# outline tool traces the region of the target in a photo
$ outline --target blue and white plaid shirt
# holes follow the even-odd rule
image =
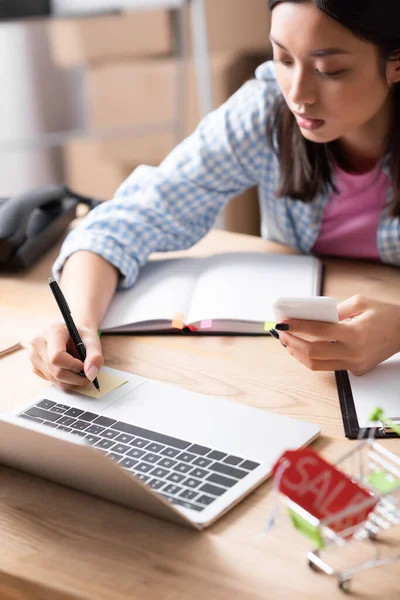
[[[256,69],[256,79],[247,82],[225,103],[202,120],[195,132],[173,150],[158,167],[139,166],[118,189],[114,198],[94,209],[66,239],[52,270],[58,275],[66,259],[75,251],[86,250],[99,254],[116,267],[121,272],[120,287],[131,287],[150,253],[190,248],[211,229],[217,217],[229,200],[252,186],[258,186],[262,221],[262,237],[287,244],[305,253],[311,251],[318,237],[329,193],[322,195],[309,204],[287,198],[276,198],[280,177],[279,161],[266,142],[266,119],[275,99],[280,93],[272,62],[266,62]],[[382,215],[377,234],[378,247],[383,262],[400,266],[400,219],[390,218],[386,208]],[[390,176],[387,160],[383,169]],[[390,189],[387,202],[391,203],[392,193]]]

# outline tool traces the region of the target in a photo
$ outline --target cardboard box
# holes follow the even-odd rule
[[[55,63],[64,68],[74,67],[122,57],[139,57],[172,54],[174,50],[174,23],[172,12],[163,10],[144,10],[123,13],[122,15],[50,20],[48,26],[50,48]],[[241,52],[265,52],[270,50],[269,38],[270,18],[267,0],[206,0],[205,5],[207,25],[208,48],[210,52],[228,51]],[[189,7],[185,9],[184,22],[186,27],[189,50],[191,52],[192,40]]]
[[[171,149],[176,143],[176,134],[174,130],[178,116],[184,120],[184,138],[195,129],[200,119],[195,71],[191,61],[185,69],[186,97],[183,115],[177,115],[177,108],[183,102],[178,103],[178,62],[173,59],[158,59],[160,60],[122,61],[94,66],[87,71],[88,109],[90,125],[94,130],[109,130],[115,127],[117,135],[121,127],[153,128],[159,125],[165,130],[166,126],[170,126]],[[229,53],[220,53],[210,57],[214,107],[217,107],[225,101],[248,79],[253,78],[255,69],[267,57],[258,55],[233,55]],[[120,153],[119,158],[127,157],[131,164],[136,142],[134,132],[125,136],[124,148]],[[155,153],[153,163],[157,164],[165,155]],[[158,146],[163,152],[168,145],[167,133],[163,145]],[[112,147],[112,142],[105,141],[105,147]],[[132,145],[128,145],[131,137]]]
[[[172,52],[173,42],[173,32],[171,24],[171,16],[166,10],[147,10],[143,11],[127,12],[119,15],[66,19],[50,19],[48,25],[48,32],[50,49],[53,60],[57,65],[63,68],[69,68],[94,63],[106,59],[116,59],[126,56],[146,56],[168,54]]]
[[[136,167],[130,167],[122,162],[105,158],[101,142],[95,140],[77,139],[69,141],[64,148],[65,181],[75,192],[106,200],[111,199],[120,185]],[[224,228],[228,231],[256,235],[260,235],[260,220],[257,190],[253,188],[231,200],[224,212]]]

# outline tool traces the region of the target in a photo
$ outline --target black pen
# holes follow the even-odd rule
[[[86,358],[86,350],[72,317],[70,309],[58,284],[53,278],[49,278],[49,285],[56,301],[59,307],[64,320],[69,332],[71,338],[75,346],[81,360],[84,362]],[[99,383],[97,377],[93,381],[95,388],[100,391]],[[80,373],[84,375],[83,371]]]

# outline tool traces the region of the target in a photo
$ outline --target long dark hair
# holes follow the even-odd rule
[[[281,177],[278,195],[310,203],[320,194],[334,188],[332,168],[329,154],[331,149],[340,160],[339,150],[336,143],[318,144],[310,141],[303,137],[294,117],[280,94],[267,120],[267,140],[280,159]],[[311,2],[319,9],[349,29],[360,38],[379,46],[382,62],[382,73],[384,77],[387,61],[400,59],[400,0],[364,0],[360,3],[353,0],[269,0],[270,11],[278,4],[284,2]],[[394,84],[393,89],[393,107],[392,126],[387,149],[391,155],[390,161],[393,193],[393,200],[389,209],[391,217],[400,217],[400,84]]]

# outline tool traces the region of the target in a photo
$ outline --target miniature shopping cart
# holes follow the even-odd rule
[[[359,442],[356,447],[347,453],[334,465],[325,461],[312,449],[285,452],[274,467],[274,484],[288,510],[292,522],[296,529],[314,542],[316,548],[307,554],[310,568],[336,577],[340,590],[349,591],[351,578],[356,573],[400,560],[400,527],[397,553],[382,557],[380,539],[382,533],[400,524],[400,458],[375,441],[373,431],[369,438]],[[323,557],[329,546],[339,548],[358,541],[371,543],[371,556],[367,561],[339,570],[330,565]],[[385,417],[378,408],[373,416],[398,433],[396,425]]]

